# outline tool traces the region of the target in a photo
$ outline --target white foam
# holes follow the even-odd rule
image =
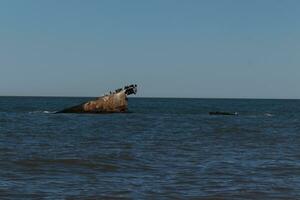
[[[265,116],[272,117],[275,115],[269,113],[265,113]]]
[[[29,114],[42,113],[47,114],[51,114],[57,112],[55,111],[33,111],[29,112]]]

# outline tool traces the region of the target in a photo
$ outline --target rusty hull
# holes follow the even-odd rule
[[[136,85],[130,85],[132,86],[127,86],[123,89],[115,90],[117,91],[108,95],[105,95],[94,100],[92,100],[82,104],[68,108],[58,112],[56,113],[119,113],[126,112],[128,108],[128,100],[127,95],[134,94],[136,93]]]

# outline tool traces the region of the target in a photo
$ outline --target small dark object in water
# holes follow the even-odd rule
[[[210,115],[238,115],[238,112],[232,112],[234,113],[230,112],[222,112],[216,111],[218,112],[209,112]]]

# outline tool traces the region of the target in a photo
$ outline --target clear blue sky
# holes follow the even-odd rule
[[[140,87],[138,96],[157,97],[206,97],[269,98],[300,98],[300,22],[300,1],[296,0],[157,0],[105,0],[25,0],[1,0],[0,5],[0,95],[38,95],[61,96],[95,96],[128,83],[137,83]]]

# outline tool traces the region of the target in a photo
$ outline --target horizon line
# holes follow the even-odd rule
[[[300,100],[300,98],[266,98],[248,97],[160,97],[154,96],[150,97],[146,96],[132,96],[127,98],[146,98],[169,99],[237,99],[237,100],[239,99],[244,100],[242,99],[249,100]],[[43,95],[38,96],[34,95],[0,95],[0,97],[5,97],[28,98],[32,97],[30,98],[96,98],[100,96],[59,96],[49,95],[51,96]]]

